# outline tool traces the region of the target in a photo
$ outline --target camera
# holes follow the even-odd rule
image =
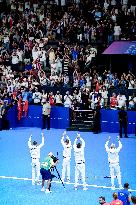
[[[54,163],[56,163],[59,159],[53,155],[50,157],[52,158]]]

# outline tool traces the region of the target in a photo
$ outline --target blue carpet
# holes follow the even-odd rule
[[[32,139],[41,142],[41,129],[37,128],[18,128],[13,130],[3,131],[0,132],[0,205],[40,205],[44,204],[55,205],[78,205],[76,204],[85,205],[98,205],[98,198],[102,195],[106,197],[106,201],[109,202],[112,200],[112,195],[113,191],[109,188],[111,185],[109,178],[104,178],[105,176],[109,176],[109,170],[107,156],[104,145],[109,135],[111,136],[111,141],[117,144],[116,138],[117,134],[102,133],[98,135],[94,135],[93,133],[88,133],[82,132],[81,135],[85,140],[86,144],[85,150],[86,168],[86,182],[90,185],[88,190],[86,192],[82,191],[82,186],[76,191],[73,190],[74,184],[74,157],[72,149],[71,172],[71,184],[66,184],[66,188],[64,189],[61,183],[56,178],[57,182],[52,183],[52,194],[46,194],[41,192],[41,185],[37,186],[31,186],[31,159],[29,151],[27,144],[30,134],[32,134]],[[122,138],[121,140],[123,145],[123,147],[120,153],[120,164],[122,175],[122,184],[128,182],[132,190],[132,194],[136,195],[136,162],[135,158],[136,144],[136,139],[133,135],[129,135],[129,139]],[[41,151],[41,160],[51,151],[56,155],[57,151],[59,154],[59,163],[56,167],[61,175],[62,163],[62,154],[63,148],[60,142],[62,134],[64,130],[52,129],[44,132],[45,138],[45,144]],[[76,136],[76,132],[70,131],[66,133],[68,134],[73,144],[74,140]],[[116,181],[115,186],[118,187],[117,179]],[[105,186],[108,188],[103,188],[100,186]],[[8,177],[4,179],[2,176]]]

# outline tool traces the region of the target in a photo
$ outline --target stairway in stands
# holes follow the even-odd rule
[[[74,110],[76,111],[72,111],[71,114],[71,120],[70,127],[66,129],[68,130],[66,131],[77,131],[86,132],[93,131],[93,125],[94,115],[94,111],[92,110]]]

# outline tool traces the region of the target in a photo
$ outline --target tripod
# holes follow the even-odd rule
[[[55,165],[54,167],[58,175],[58,178],[61,182],[64,188],[65,188],[65,186],[63,182],[57,169]],[[51,175],[54,176],[51,178],[57,177],[55,175]]]

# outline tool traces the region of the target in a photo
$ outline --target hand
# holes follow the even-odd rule
[[[63,135],[66,135],[66,131],[65,132],[64,130]]]
[[[120,140],[120,136],[117,136],[117,140],[119,141]]]
[[[109,141],[110,141],[111,137],[109,135],[108,140]]]
[[[80,138],[80,134],[78,132],[77,134],[77,139],[79,139]]]

